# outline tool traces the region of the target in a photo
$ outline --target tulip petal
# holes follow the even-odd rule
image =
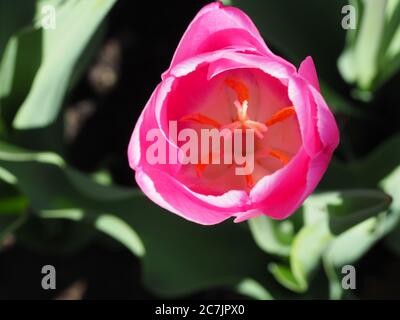
[[[275,78],[287,80],[290,76],[296,72],[295,67],[291,64],[283,59],[270,56],[262,56],[254,54],[248,54],[240,52],[234,52],[230,51],[223,54],[223,59],[215,61],[210,64],[209,73],[209,78],[212,78],[226,71],[243,68],[252,68],[259,69]]]
[[[147,113],[149,108],[153,105],[158,92],[158,86],[154,91],[142,112],[136,124],[131,137],[128,147],[128,158],[130,167],[135,170],[140,164],[142,157],[141,150],[146,150],[142,148],[141,140],[142,132],[142,127],[144,120],[145,116]],[[149,128],[157,127],[155,121]]]
[[[332,152],[335,150],[339,143],[339,131],[334,117],[328,106],[319,91],[318,91],[311,87],[311,93],[316,104],[318,109],[317,114],[318,122],[317,124],[320,137],[323,144],[325,148]]]
[[[287,166],[271,175],[262,178],[250,192],[251,207],[256,208],[261,212],[275,219],[283,219],[294,212],[301,204],[303,196],[307,189],[307,175],[310,162],[310,158],[305,150],[301,149],[298,153],[290,162]],[[241,220],[241,214],[237,217]]]
[[[318,112],[316,104],[309,89],[309,85],[303,79],[296,75],[293,75],[289,81],[288,89],[289,97],[295,108],[299,123],[304,147],[308,154],[312,157],[321,151],[322,145],[317,126]]]
[[[135,176],[138,184],[142,190],[149,198],[160,206],[190,221],[205,225],[211,225],[219,223],[233,216],[235,212],[240,211],[243,206],[248,200],[246,193],[239,191],[232,191],[220,196],[206,196],[197,194],[163,171],[151,169],[147,168],[146,172],[138,170]]]
[[[271,54],[259,32],[249,17],[240,10],[232,7],[227,7],[219,2],[214,2],[204,7],[197,15],[191,23],[182,38],[172,60],[171,67],[172,67],[187,59],[200,54],[214,51],[235,46],[248,46],[256,48],[261,54]]]
[[[313,60],[309,55],[301,64],[299,68],[298,74],[308,81],[312,86],[320,92],[320,87],[317,74]]]

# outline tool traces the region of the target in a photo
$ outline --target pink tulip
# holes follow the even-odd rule
[[[192,21],[178,46],[169,69],[162,75],[162,79],[144,109],[135,127],[128,149],[129,164],[136,171],[135,178],[142,191],[158,205],[190,221],[206,225],[216,224],[233,217],[237,223],[263,214],[276,219],[284,219],[296,211],[313,191],[321,179],[339,142],[339,135],[335,119],[321,94],[313,60],[308,56],[302,63],[298,71],[293,65],[271,52],[248,16],[238,9],[215,2],[204,7]],[[149,163],[145,153],[154,141],[148,141],[146,134],[153,129],[159,129],[162,134],[159,142],[165,142],[167,157],[171,157],[181,146],[169,138],[169,121],[177,121],[179,130],[186,128],[201,129],[251,129],[255,134],[254,157],[254,170],[245,175],[235,175],[237,165],[211,164]]]

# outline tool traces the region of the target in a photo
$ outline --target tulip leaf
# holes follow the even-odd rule
[[[392,201],[390,196],[378,190],[363,190],[354,190],[344,191],[337,195],[340,203],[334,204],[327,204],[327,210],[330,217],[329,221],[330,229],[333,234],[340,234],[353,226],[381,213],[388,209]],[[333,193],[332,197],[336,197]]]
[[[321,205],[327,195],[311,196],[305,203],[303,207],[304,211],[304,225],[296,235],[291,246],[289,261],[289,266],[278,265],[274,264],[270,264],[270,270],[277,281],[287,288],[295,292],[302,293],[307,292],[309,285],[309,280],[319,265],[321,260],[322,254],[327,245],[331,239],[331,236],[328,225],[328,214]]]
[[[345,232],[335,239],[330,245],[326,253],[326,255],[335,266],[343,266],[355,262],[361,257],[363,253],[367,251],[376,240],[378,238],[382,237],[383,233],[382,232],[386,216],[383,212],[381,216],[366,220]],[[348,243],[352,243],[351,250],[349,247]]]
[[[33,82],[32,87],[26,99],[20,108],[14,120],[14,126],[19,129],[25,129],[42,127],[50,124],[55,120],[62,103],[64,96],[69,85],[73,70],[80,56],[102,21],[115,2],[115,0],[95,0],[79,1],[75,0],[62,2],[53,0],[46,3],[54,6],[57,12],[56,29],[43,29],[43,61],[39,69]],[[60,63],[60,57],[62,57],[62,63]]]
[[[400,165],[388,176],[381,182],[381,187],[388,193],[392,196],[393,200],[392,206],[392,210],[400,215]],[[386,239],[385,238],[386,243],[391,250],[400,255],[400,220],[396,226],[394,230],[390,233]]]
[[[237,289],[238,293],[252,298],[258,300],[272,300],[274,299],[272,295],[259,283],[256,281],[252,279],[245,279],[238,285]]]
[[[334,239],[330,244],[324,255],[324,265],[331,284],[331,299],[337,299],[341,298],[342,292],[338,282],[339,276],[339,270],[346,265],[352,265],[363,255],[379,240],[394,228],[399,219],[399,213],[394,213],[390,214],[383,212],[378,216],[368,219],[348,230]]]
[[[324,177],[319,186],[320,190],[339,190],[345,185],[348,189],[369,188],[376,188],[382,179],[390,175],[397,167],[400,162],[400,135],[397,134],[387,140],[369,154],[369,155],[362,159],[351,162],[347,164],[342,163],[334,159],[331,163]]]
[[[3,56],[0,62],[0,99],[10,94],[12,88],[12,84],[14,75],[14,70],[16,61],[17,51],[17,46],[18,46],[16,38],[11,38],[7,46]]]
[[[348,29],[347,35],[346,47],[338,61],[338,67],[344,79],[349,83],[357,85],[363,98],[363,93],[367,93],[366,97],[370,96],[370,92],[375,90],[380,87],[400,69],[400,0],[367,1],[354,0],[349,2],[356,8],[357,16],[357,26],[356,30]]]
[[[355,66],[359,88],[363,90],[368,90],[371,86],[373,80],[377,72],[379,52],[381,41],[383,35],[385,23],[385,11],[387,3],[387,0],[381,1],[364,1],[364,8],[363,17],[354,47],[353,58],[352,62]]]
[[[123,244],[137,256],[142,258],[145,254],[145,249],[143,244],[140,238],[137,234],[125,221],[118,217],[114,215],[108,214],[100,214],[96,219],[95,224],[96,228],[101,231],[107,234],[118,241]]]
[[[387,16],[385,28],[385,31],[382,38],[379,58],[381,64],[385,64],[390,58],[400,52],[399,40],[400,34],[400,0],[388,0],[387,7]]]
[[[0,181],[0,243],[8,234],[13,232],[19,228],[26,220],[26,212],[28,203],[26,197],[18,193],[18,191],[11,185]]]
[[[321,218],[320,221],[304,226],[296,236],[293,242],[290,258],[290,268],[297,283],[299,292],[307,292],[309,280],[313,273],[319,265],[322,253],[331,239],[331,236],[327,227],[325,218]]]
[[[0,215],[5,214],[14,214],[23,212],[27,207],[27,201],[25,197],[20,195],[16,195],[12,196],[6,197],[1,197],[0,200],[1,201],[0,206]]]
[[[60,210],[45,210],[40,213],[40,217],[48,219],[66,219],[78,222],[80,221],[93,224],[96,229],[108,235],[127,247],[132,253],[139,257],[145,256],[145,249],[140,238],[134,230],[123,220],[114,215],[108,214],[95,214],[87,215],[82,209],[62,209]]]
[[[375,83],[375,87],[378,88],[382,85],[397,72],[399,71],[400,67],[400,0],[388,0],[387,20],[379,54],[380,62],[379,60],[380,71],[377,76]]]
[[[0,180],[1,180],[9,184],[16,184],[17,180],[15,176],[12,173],[5,169],[1,167],[0,168]]]
[[[31,250],[41,253],[56,255],[73,255],[87,247],[99,234],[95,228],[90,224],[73,221],[66,219],[42,219],[39,212],[30,207],[30,212],[25,223],[14,233],[18,243]]]
[[[8,41],[5,54],[4,54],[0,64],[0,100],[1,116],[7,128],[11,127],[12,121],[19,107],[23,102],[27,95],[31,87],[34,78],[42,60],[42,29],[35,29],[31,27],[24,29],[17,33]]]
[[[299,284],[297,280],[293,274],[290,268],[286,266],[273,263],[272,262],[269,266],[269,270],[274,276],[277,281],[285,287],[295,292],[299,293],[303,293],[307,290],[307,285],[303,283]]]
[[[294,227],[291,221],[289,220],[283,222],[277,221],[265,216],[261,216],[249,220],[249,225],[255,240],[258,246],[267,253],[271,254],[275,254],[285,256],[289,256],[291,242],[293,238]]]
[[[4,49],[11,36],[19,30],[31,23],[33,19],[35,12],[35,0],[15,0],[11,1],[7,0],[0,0],[0,60],[3,55]]]
[[[303,205],[304,225],[295,236],[291,246],[288,266],[283,264],[270,264],[269,269],[277,281],[287,288],[295,292],[302,293],[308,291],[310,281],[322,262],[330,282],[331,297],[336,298],[340,297],[342,292],[338,287],[337,268],[342,267],[345,262],[354,263],[378,240],[393,229],[399,216],[388,212],[391,200],[386,193],[378,190],[348,190],[339,192],[327,192],[313,195],[308,198]],[[368,221],[372,231],[365,226]],[[352,243],[352,251],[348,247],[348,243]]]
[[[320,80],[320,85],[322,94],[334,114],[343,114],[350,117],[357,118],[366,119],[367,117],[366,113],[357,108],[347,99],[336,92],[329,86],[325,82]]]

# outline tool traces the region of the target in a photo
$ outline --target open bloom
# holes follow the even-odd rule
[[[212,3],[203,8],[188,27],[175,53],[170,67],[162,76],[162,80],[155,90],[143,111],[135,127],[128,149],[129,163],[136,172],[136,181],[145,194],[158,205],[191,221],[202,224],[215,224],[232,217],[238,222],[264,214],[277,219],[284,219],[294,212],[314,190],[326,170],[334,150],[338,146],[339,136],[335,120],[321,94],[313,61],[310,57],[305,59],[298,70],[290,63],[272,53],[263,40],[250,18],[238,9],[224,6],[219,3]],[[145,138],[150,130],[157,129],[163,134],[157,138],[169,145],[164,151],[169,155],[182,147],[177,140],[170,139],[168,126],[171,121],[178,123],[178,130],[189,128],[196,130],[206,129],[251,130],[254,134],[254,146],[251,150],[254,157],[254,169],[243,175],[236,174],[237,164],[210,164],[150,163],[146,157],[146,150],[154,143]],[[215,151],[210,149],[210,155]]]

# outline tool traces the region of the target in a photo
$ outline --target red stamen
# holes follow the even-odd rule
[[[289,158],[281,152],[276,150],[270,150],[269,153],[269,155],[277,159],[283,163],[285,165],[289,162]]]
[[[215,120],[208,117],[199,113],[195,114],[192,114],[184,116],[179,120],[182,121],[191,121],[206,125],[209,125],[218,129],[222,128],[221,127],[221,124]]]
[[[250,174],[251,175],[247,175],[245,176],[247,185],[250,189],[254,187],[255,183],[254,185],[254,179],[252,175]]]
[[[208,165],[212,164],[213,154],[212,152],[209,152],[208,157],[208,163],[204,163],[203,160],[200,160],[200,163],[196,164],[195,166],[196,172],[198,177],[202,177],[202,175],[204,171]]]
[[[296,114],[295,110],[293,106],[289,107],[286,107],[274,114],[270,119],[266,121],[266,124],[268,127],[273,125],[279,122],[283,121],[288,118]]]
[[[227,78],[225,81],[226,84],[236,92],[237,96],[237,98],[241,104],[245,101],[248,101],[249,99],[249,91],[247,87],[242,81],[232,78]]]
[[[198,177],[202,177],[204,171],[207,166],[206,164],[196,164],[195,166],[196,172]]]

